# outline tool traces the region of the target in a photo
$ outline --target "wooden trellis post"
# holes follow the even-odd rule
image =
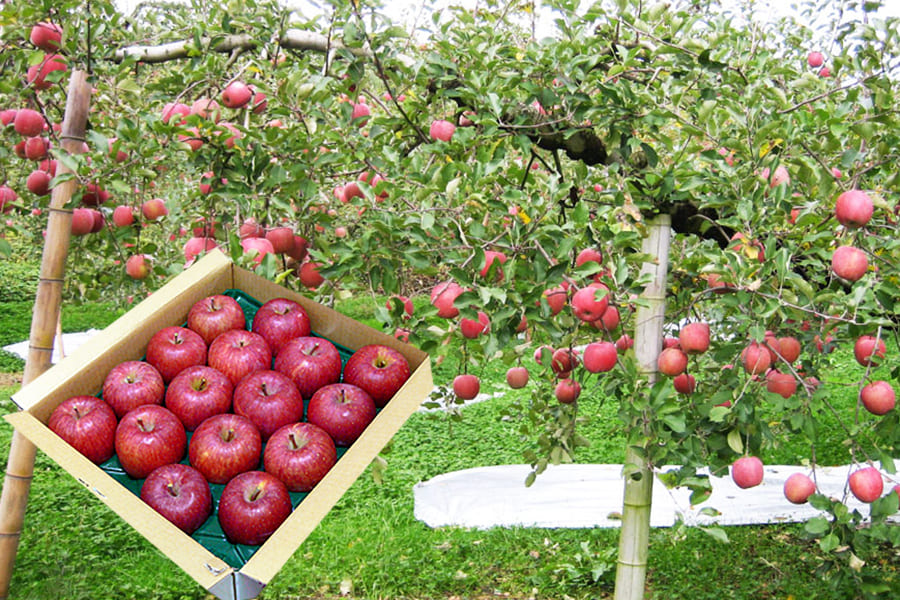
[[[43,250],[39,281],[33,312],[28,351],[23,378],[24,387],[50,367],[60,309],[65,270],[71,235],[72,208],[66,208],[78,186],[78,179],[72,178],[57,185],[53,190],[50,203],[46,238]],[[0,504],[0,600],[7,598],[26,509],[36,451],[36,447],[17,431],[13,431]],[[61,151],[73,154],[82,152],[90,100],[91,89],[85,71],[72,71],[61,135]],[[56,174],[72,173],[61,160]]]

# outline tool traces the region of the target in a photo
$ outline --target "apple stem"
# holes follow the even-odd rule
[[[302,448],[306,445],[306,439],[302,437],[298,437],[297,432],[290,432],[288,437],[289,441],[289,448],[292,450],[298,450]]]
[[[174,483],[170,482],[166,484],[166,490],[171,496],[176,497],[179,495],[179,489]]]
[[[76,407],[72,409],[76,420],[82,418],[83,415],[81,414],[79,409]]]
[[[256,487],[249,497],[249,501],[253,501],[257,500],[262,492],[262,490],[260,487]]]
[[[234,438],[234,428],[228,428],[221,433],[221,439],[225,442],[231,442]]]

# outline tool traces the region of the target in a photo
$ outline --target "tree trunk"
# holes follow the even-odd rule
[[[74,178],[57,185],[53,190],[50,205],[46,239],[43,251],[39,282],[33,312],[28,353],[22,383],[26,385],[50,367],[52,358],[53,344],[60,312],[62,289],[71,233],[72,209],[66,207],[78,185],[78,180]],[[18,543],[22,530],[36,453],[35,446],[16,431],[11,442],[6,474],[0,499],[0,600],[7,598],[13,572]],[[71,77],[61,137],[61,149],[72,154],[81,152],[85,134],[91,89],[84,71],[74,71]],[[58,166],[58,174],[71,172],[61,161]]]
[[[624,469],[625,483],[622,526],[620,536],[614,600],[641,600],[644,596],[647,566],[652,496],[653,474],[640,448],[629,445],[626,450]],[[648,235],[644,240],[642,252],[655,258],[655,262],[645,263],[641,273],[652,273],[652,281],[645,289],[641,296],[647,305],[636,310],[635,349],[639,372],[646,377],[648,391],[657,380],[657,360],[662,345],[668,260],[671,234],[671,219],[669,215],[659,215],[648,223],[649,229]],[[641,422],[636,422],[632,427],[641,427]]]

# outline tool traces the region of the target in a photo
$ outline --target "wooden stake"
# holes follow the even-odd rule
[[[642,600],[644,596],[649,547],[649,538],[652,497],[653,474],[640,450],[630,445],[626,449],[624,469],[625,485],[622,526],[620,530],[619,548],[614,600]],[[647,379],[648,390],[656,382],[658,373],[657,361],[662,345],[668,260],[671,234],[671,219],[669,215],[660,215],[649,222],[648,236],[644,239],[642,252],[656,259],[643,265],[642,274],[652,274],[652,281],[641,295],[648,305],[639,307],[636,312],[635,350],[639,370]]]
[[[46,238],[43,251],[39,282],[33,312],[28,353],[23,376],[23,387],[50,367],[56,328],[59,318],[65,269],[71,234],[72,209],[67,207],[78,185],[77,179],[73,178],[57,185],[53,190],[50,203]],[[14,430],[0,502],[0,600],[7,598],[26,509],[36,451],[35,446]],[[85,72],[76,69],[71,76],[61,138],[62,151],[72,154],[81,153],[85,134],[91,89]],[[60,161],[57,174],[72,172]]]

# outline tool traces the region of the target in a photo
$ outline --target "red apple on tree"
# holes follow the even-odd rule
[[[672,377],[679,375],[685,371],[688,361],[688,357],[680,348],[674,347],[662,349],[659,355],[657,362],[660,373]]]
[[[160,466],[149,474],[142,485],[140,492],[141,499],[157,512],[187,534],[190,535],[202,525],[213,511],[213,501],[209,484],[200,472],[188,465],[176,463]]]
[[[858,338],[854,345],[854,356],[858,363],[863,366],[878,366],[880,360],[885,358],[886,352],[886,346],[884,340],[870,335],[863,335]]]
[[[135,220],[134,213],[130,206],[120,205],[113,210],[112,219],[114,224],[118,227],[125,227],[133,224]]]
[[[438,316],[445,318],[455,318],[459,313],[459,309],[454,306],[455,301],[465,290],[455,282],[450,281],[437,284],[433,288],[430,295],[432,305],[437,309]]]
[[[461,374],[454,378],[452,386],[454,393],[457,397],[463,400],[472,400],[477,396],[480,390],[480,381],[478,377],[470,374]]]
[[[408,361],[402,353],[388,346],[380,344],[370,344],[360,348],[351,355],[343,369],[343,381],[361,388],[371,396],[377,407],[383,407],[397,392],[410,376],[411,372]]]
[[[190,309],[187,316],[187,327],[199,334],[207,345],[212,344],[213,340],[220,334],[233,329],[244,329],[246,325],[244,310],[235,298],[221,294],[215,294],[198,301]]]
[[[708,323],[698,322],[686,324],[679,333],[679,343],[682,350],[688,354],[699,354],[707,351],[710,344],[710,328]]]
[[[877,380],[868,384],[861,389],[859,394],[859,398],[866,410],[875,415],[882,416],[893,410],[896,404],[896,395],[894,390],[889,382],[882,380]]]
[[[580,395],[581,390],[581,386],[576,380],[569,378],[563,378],[557,384],[554,393],[556,398],[560,403],[567,404],[571,404],[575,402]]]
[[[460,331],[465,338],[470,339],[476,339],[490,330],[490,320],[487,314],[482,311],[478,311],[477,315],[477,319],[462,318],[459,325]]]
[[[159,371],[149,363],[142,361],[126,361],[116,365],[110,370],[105,379],[102,388],[103,400],[110,405],[118,418],[122,418],[128,412],[140,406],[147,404],[162,405],[165,394],[165,384]]]
[[[766,375],[766,385],[767,391],[781,395],[784,398],[790,398],[796,392],[798,383],[797,379],[791,373],[783,373],[772,369]]]
[[[177,326],[171,326],[162,329],[152,336],[148,343],[146,354],[146,361],[155,367],[160,373],[167,384],[169,382],[186,367],[206,364],[207,356],[207,347],[201,336],[188,328]]]
[[[41,113],[32,109],[25,108],[17,111],[13,125],[16,132],[25,137],[32,137],[40,135],[43,132],[46,121]]]
[[[238,109],[243,107],[249,103],[253,95],[251,88],[242,81],[235,80],[229,83],[224,89],[221,94],[222,104],[228,108],[234,109]]]
[[[571,300],[571,305],[576,316],[583,321],[590,322],[595,321],[601,318],[607,309],[609,304],[608,288],[605,284],[595,282],[576,291]]]
[[[179,418],[186,430],[193,431],[205,420],[214,415],[228,412],[232,406],[233,385],[228,377],[216,369],[205,365],[197,365],[186,368],[173,378],[166,389],[165,398],[165,406]]]
[[[218,506],[218,521],[228,541],[234,544],[257,545],[263,544],[287,518],[293,510],[288,489],[276,476],[260,471],[250,471],[238,475],[229,481],[221,495]]]
[[[51,22],[39,22],[33,26],[30,32],[29,38],[32,44],[45,52],[54,52],[59,50],[63,31],[59,25]]]
[[[307,421],[319,427],[329,434],[337,446],[350,446],[363,432],[376,416],[376,408],[374,400],[363,389],[349,383],[334,383],[323,387],[316,391],[309,401],[307,409]]]
[[[342,360],[337,347],[327,339],[313,336],[303,336],[291,340],[283,346],[281,350],[275,358],[274,369],[286,375],[296,384],[298,389],[305,400],[311,398],[315,391],[326,385],[339,382],[341,378]]]
[[[429,130],[429,134],[432,139],[444,141],[445,142],[449,142],[455,132],[456,127],[452,122],[440,119],[433,121]]]
[[[128,257],[126,261],[126,274],[130,277],[137,280],[142,280],[147,278],[151,271],[151,267],[148,254],[137,254]]]
[[[850,490],[855,497],[862,502],[869,503],[873,502],[879,498],[883,491],[883,479],[881,473],[873,466],[858,469],[849,475],[848,480]]]
[[[208,358],[208,365],[224,373],[232,382],[235,386],[235,390],[242,379],[252,372],[270,369],[272,364],[272,354],[268,344],[262,336],[244,329],[232,329],[222,333],[213,340],[209,347]]]
[[[760,484],[763,480],[764,472],[762,461],[758,458],[754,456],[744,456],[733,462],[731,469],[731,475],[734,482],[737,486],[744,489],[754,487]]]
[[[115,433],[115,449],[121,466],[130,477],[137,479],[143,479],[157,468],[163,465],[179,462],[184,455],[187,444],[187,437],[183,426],[176,416],[167,409],[161,406],[150,404],[141,406],[129,412],[120,420]]]
[[[326,281],[319,271],[321,264],[315,261],[307,260],[300,266],[299,275],[299,279],[304,286],[310,289],[317,289]]]
[[[318,426],[308,422],[299,422],[283,426],[272,435],[267,443],[263,457],[265,471],[275,476],[285,484],[290,492],[308,492],[326,475],[336,462],[337,457],[335,444],[330,435]]]
[[[817,490],[814,482],[808,475],[798,472],[789,476],[785,481],[783,489],[784,495],[787,500],[794,504],[803,504],[807,502],[809,497]]]
[[[279,428],[285,425],[302,420],[304,411],[303,399],[295,383],[286,375],[277,371],[265,369],[252,372],[243,378],[235,388],[233,398],[234,412],[251,420],[259,431],[264,441]]]
[[[862,278],[868,270],[868,257],[864,251],[853,246],[840,246],[834,250],[832,257],[832,272],[837,276],[851,282],[855,282]]]
[[[195,468],[212,484],[225,484],[238,474],[258,468],[262,451],[262,438],[257,428],[248,418],[232,413],[222,413],[208,418],[201,423],[192,434],[188,450],[189,463]]]
[[[513,389],[519,389],[523,388],[527,385],[529,378],[529,373],[526,367],[522,366],[516,366],[508,369],[506,376],[506,380],[509,386]]]
[[[555,286],[555,287],[545,290],[543,295],[547,302],[553,316],[555,315],[562,311],[562,310],[569,301],[567,289],[563,286]]]
[[[165,201],[159,198],[154,198],[144,202],[141,206],[141,210],[144,218],[150,221],[155,221],[169,214],[168,208],[166,206]]]
[[[693,375],[686,373],[682,373],[674,377],[673,382],[673,386],[676,391],[677,392],[684,395],[688,395],[693,394],[696,388],[696,380]]]
[[[615,343],[604,341],[590,343],[584,348],[583,361],[584,367],[591,373],[607,372],[612,370],[617,365],[618,353]]]
[[[573,369],[579,365],[581,361],[579,353],[575,348],[565,347],[554,350],[551,356],[551,361],[550,365],[553,372],[559,377],[566,378],[570,374]]]
[[[839,195],[836,201],[835,210],[835,217],[844,227],[851,228],[856,228],[864,226],[868,223],[873,214],[874,206],[873,202],[866,192],[859,190],[848,190]]]
[[[824,56],[821,52],[813,51],[808,54],[807,61],[809,66],[813,68],[821,67],[824,63]]]
[[[260,335],[267,341],[274,355],[277,355],[281,348],[293,338],[309,336],[311,332],[311,322],[307,312],[298,302],[285,298],[275,298],[266,302],[257,310],[252,323],[252,331]]]
[[[744,348],[741,354],[742,364],[746,372],[752,375],[757,375],[765,373],[771,365],[771,356],[769,350],[763,345],[756,341],[752,341],[749,345]]]
[[[96,464],[100,464],[111,458],[115,451],[115,432],[118,423],[113,409],[104,401],[94,396],[78,395],[67,399],[55,408],[48,421],[48,428],[87,458]]]

